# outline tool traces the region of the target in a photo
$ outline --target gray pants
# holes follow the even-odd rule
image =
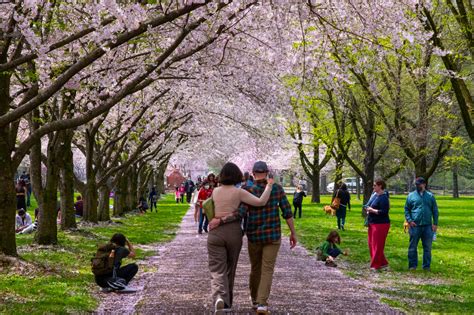
[[[211,286],[212,296],[214,303],[218,298],[222,298],[227,307],[232,307],[234,280],[238,261],[242,245],[242,232],[239,221],[235,222],[226,224],[210,231],[209,232],[207,244],[208,252],[209,269],[211,274]]]

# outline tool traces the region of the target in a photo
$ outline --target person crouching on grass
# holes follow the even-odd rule
[[[325,242],[320,245],[317,250],[318,260],[325,261],[327,266],[333,267],[337,267],[335,260],[338,256],[342,254],[347,256],[349,254],[348,250],[341,251],[338,245],[340,245],[341,241],[340,235],[337,231],[333,230],[329,234]]]
[[[134,290],[127,288],[128,284],[136,274],[138,271],[138,265],[134,263],[129,264],[122,267],[121,265],[124,258],[135,258],[136,256],[134,248],[128,239],[121,233],[115,233],[107,244],[99,247],[95,258],[93,258],[92,271],[95,276],[95,283],[102,288],[103,292],[120,291],[124,292]],[[113,260],[113,264],[111,267],[108,262],[104,265],[99,263],[94,264],[94,260],[97,261],[108,258]]]

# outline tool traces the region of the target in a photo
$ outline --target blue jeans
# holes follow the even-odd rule
[[[203,228],[206,233],[208,230],[208,219],[204,212],[202,208],[200,208],[199,211],[199,225],[198,232],[201,233],[202,233]]]
[[[420,238],[421,238],[423,249],[423,269],[429,269],[431,262],[431,255],[433,235],[432,226],[430,225],[422,225],[420,226],[410,227],[409,230],[410,239],[409,244],[408,254],[409,268],[417,268],[418,262],[418,254],[417,249]]]

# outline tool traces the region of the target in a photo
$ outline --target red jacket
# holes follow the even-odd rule
[[[198,201],[201,208],[204,201],[211,197],[213,189],[211,188],[207,189],[203,188],[201,188],[198,195]]]

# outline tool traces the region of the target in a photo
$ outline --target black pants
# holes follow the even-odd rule
[[[138,265],[134,263],[133,263],[122,267],[117,270],[117,277],[125,279],[127,284],[131,281],[138,271]],[[105,288],[109,287],[107,283],[108,280],[112,279],[113,275],[112,273],[111,273],[99,276],[95,276],[95,280],[98,285],[103,288]]]
[[[330,256],[334,258],[338,257],[338,256],[343,253],[337,248],[330,248],[328,251],[329,256]]]
[[[341,204],[339,208],[336,210],[336,214],[337,220],[338,229],[344,229],[345,222],[346,216],[346,206],[345,206]]]
[[[296,218],[297,211],[299,210],[299,218],[301,218],[302,214],[302,203],[293,203],[294,208],[294,212],[293,217]]]
[[[150,201],[150,212],[153,212],[153,208],[155,208],[157,213],[157,202]]]
[[[186,196],[187,203],[190,203],[191,202],[192,192],[188,192],[187,191]]]

